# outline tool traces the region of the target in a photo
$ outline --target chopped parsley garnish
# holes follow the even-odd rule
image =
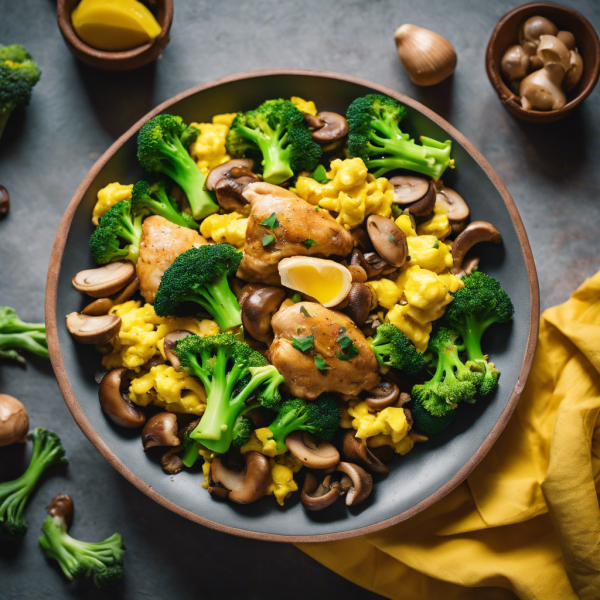
[[[397,204],[393,203],[391,209],[392,207],[392,216],[396,219],[402,215],[404,213],[403,212]]]
[[[280,223],[277,218],[276,213],[273,212],[269,217],[261,222],[261,225],[267,227],[272,230],[276,229],[280,227]]]
[[[306,308],[303,305],[299,310],[301,314],[302,314],[305,316],[310,318],[311,316],[308,312]]]
[[[292,296],[291,300],[295,303],[296,303],[300,302],[302,298],[300,293],[298,292],[297,292]]]
[[[340,331],[340,334],[337,339],[341,349],[341,352],[337,354],[337,358],[344,361],[349,360],[360,353],[350,337],[346,334],[346,330],[343,326]]]
[[[272,243],[275,239],[276,238],[272,235],[268,234],[262,238],[262,243],[263,247],[265,247]]]
[[[393,242],[395,242],[395,238],[393,234],[390,234],[388,238],[388,241]]]
[[[296,349],[302,352],[309,350],[314,347],[314,335],[312,334],[307,336],[292,337],[292,346]]]
[[[315,208],[315,209],[318,213],[320,210],[320,206],[317,205]]]
[[[315,240],[308,238],[310,239],[307,239],[302,242],[305,246],[309,248],[314,245],[317,245],[317,243]]]
[[[327,368],[327,364],[325,360],[321,357],[315,354],[314,359],[315,364],[319,370],[324,370]]]
[[[439,247],[439,241],[436,240],[434,244],[433,243],[433,248],[436,249],[440,248]]]
[[[319,165],[315,170],[312,175],[312,178],[316,180],[318,182],[322,184],[324,184],[330,181],[331,181],[327,176],[326,170],[324,166],[323,165]]]

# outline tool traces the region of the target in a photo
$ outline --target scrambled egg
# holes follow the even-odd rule
[[[312,204],[337,213],[336,221],[349,230],[354,228],[361,224],[368,215],[377,214],[386,217],[391,216],[391,207],[394,197],[393,187],[386,178],[376,178],[368,173],[364,162],[359,158],[350,158],[345,160],[337,159],[331,162],[331,170],[327,173],[327,177],[332,180],[323,185],[310,177],[301,176],[297,178],[296,189],[297,195]]]
[[[356,437],[360,439],[367,439],[383,435],[383,439],[379,439],[379,445],[392,445],[397,452],[396,445],[400,443],[407,435],[409,430],[408,422],[403,408],[393,407],[388,407],[379,412],[370,409],[366,402],[361,402],[355,406],[347,408],[349,415],[353,417],[352,426],[357,432]],[[404,449],[404,445],[399,447]]]
[[[141,406],[146,406],[150,404],[161,407],[170,412],[192,414],[199,416],[203,415],[206,405],[206,394],[204,388],[196,378],[187,376],[182,372],[175,371],[173,367],[166,365],[158,365],[151,368],[148,373],[130,381],[129,396],[131,401]]]
[[[375,448],[386,445],[390,446],[399,454],[404,455],[414,448],[414,440],[408,435],[404,437],[398,442],[394,443],[391,436],[382,434],[378,434],[378,435],[368,438],[367,443],[367,447]]]
[[[371,309],[375,309],[379,305],[383,306],[384,308],[391,309],[398,303],[401,297],[402,293],[396,284],[391,280],[383,278],[379,280],[366,282],[373,292],[373,295]]]
[[[205,218],[202,222],[200,228],[201,234],[206,238],[210,238],[219,243],[228,243],[239,249],[243,249],[245,244],[245,240],[248,218],[244,218],[243,215],[237,212],[233,212],[226,214],[213,214]]]
[[[92,223],[97,226],[101,217],[118,202],[131,199],[133,184],[123,185],[117,182],[109,184],[98,192],[97,197],[97,202],[93,210]]]
[[[115,338],[113,352],[102,359],[102,364],[105,369],[109,370],[119,367],[137,370],[156,354],[159,349],[159,343],[166,334],[172,331],[184,329],[200,335],[216,335],[219,331],[218,327],[214,321],[206,320],[199,321],[193,318],[159,317],[155,313],[152,305],[146,304],[142,305],[141,301],[130,300],[111,309],[109,314],[115,314],[121,317],[122,321],[119,332]]]
[[[309,114],[314,116],[317,114],[317,110],[314,101],[307,101],[299,97],[292,96],[290,100],[301,112]]]
[[[210,472],[212,461],[215,455],[215,453],[207,449],[201,447],[198,452],[204,461],[202,465],[202,469],[204,477],[204,482],[201,487],[208,490],[210,478]]]
[[[269,460],[271,471],[271,482],[267,490],[267,495],[274,495],[279,505],[283,506],[285,499],[293,492],[298,490],[298,486],[293,478],[293,474],[299,471],[302,466],[302,464],[289,454],[283,454]]]
[[[431,235],[440,240],[445,239],[452,231],[448,216],[448,209],[443,205],[437,202],[434,206],[433,215],[430,219],[422,223],[417,226],[417,234],[420,236]]]
[[[200,130],[200,133],[197,138],[190,146],[189,150],[192,157],[196,162],[202,172],[206,173],[213,168],[222,164],[232,159],[226,152],[226,139],[230,126],[237,113],[228,113],[214,116],[211,123],[191,123],[190,125]]]
[[[272,437],[272,431],[268,428],[260,428],[253,431],[250,440],[240,449],[243,454],[252,451],[257,451],[269,457],[275,457],[277,454],[277,442],[273,439],[269,440],[268,438]]]

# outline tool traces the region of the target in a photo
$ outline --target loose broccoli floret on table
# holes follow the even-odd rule
[[[399,129],[399,123],[407,114],[406,108],[398,101],[386,96],[375,94],[370,94],[353,101],[346,112],[349,126],[348,145],[348,152],[350,156],[362,158],[369,170],[374,172],[374,177],[380,177],[392,170],[401,168],[418,172],[430,176],[437,182],[446,168],[454,166],[454,160],[450,159],[451,141],[440,142],[425,136],[420,137],[422,145],[417,144]]]
[[[154,306],[155,313],[160,316],[174,315],[178,306],[185,301],[195,302],[204,308],[214,319],[222,332],[226,331],[241,324],[241,311],[236,298],[229,285],[227,277],[236,274],[243,254],[228,244],[212,244],[193,248],[179,255],[165,272],[163,276],[155,297]]]
[[[206,177],[200,170],[185,147],[191,142],[190,130],[183,121],[181,117],[167,114],[162,114],[151,119],[142,127],[138,135],[138,158],[143,169],[151,173],[163,173],[172,179],[182,188],[186,195],[190,205],[194,219],[199,220],[218,211],[219,207],[205,188]]]
[[[380,369],[385,366],[394,368],[409,377],[417,376],[424,368],[424,359],[423,354],[418,352],[415,347],[405,334],[399,330],[396,326],[390,323],[384,323],[377,328],[375,337],[369,343],[377,358]]]
[[[266,101],[256,109],[243,113],[238,113],[230,128],[227,139],[227,150],[234,157],[244,156],[248,151],[259,151],[262,155],[263,177],[268,183],[279,184],[293,176],[294,172],[304,169],[312,170],[316,167],[321,154],[321,148],[313,139],[305,123],[303,115],[290,101],[279,99]]]
[[[26,360],[16,350],[26,350],[42,358],[48,359],[49,355],[47,346],[46,331],[46,326],[42,323],[28,323],[21,321],[14,309],[9,307],[0,307],[0,359],[12,359],[24,364]]]

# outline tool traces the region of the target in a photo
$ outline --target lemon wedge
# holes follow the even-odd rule
[[[324,306],[329,307],[337,305],[347,296],[352,284],[352,276],[348,269],[342,265],[330,260],[308,257],[297,256],[281,260],[278,266],[279,272],[283,286],[306,294],[314,298]]]

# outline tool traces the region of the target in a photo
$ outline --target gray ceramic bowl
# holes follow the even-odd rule
[[[244,73],[209,83],[183,93],[160,105],[115,142],[94,166],[76,192],[62,220],[52,251],[46,293],[46,320],[51,358],[62,393],[77,424],[104,457],[126,478],[154,500],[181,515],[212,528],[242,536],[277,541],[321,541],[347,538],[373,532],[407,519],[443,497],[465,479],[497,439],[515,407],[529,372],[537,338],[539,311],[538,285],[532,254],[519,214],[506,188],[492,168],[468,140],[433,112],[411,99],[376,84],[344,75],[304,70],[279,70]],[[71,286],[71,278],[79,271],[94,266],[87,244],[93,229],[90,219],[98,190],[113,181],[134,182],[143,176],[136,159],[136,133],[146,120],[163,111],[183,116],[184,121],[207,121],[215,114],[249,109],[270,98],[297,96],[314,100],[320,109],[344,113],[352,99],[373,92],[395,97],[408,107],[408,117],[401,127],[410,133],[430,136],[441,140],[452,139],[456,169],[443,175],[446,184],[460,192],[470,205],[473,220],[487,220],[495,224],[503,236],[503,245],[482,248],[481,269],[500,280],[515,303],[515,316],[511,325],[492,328],[485,343],[502,372],[498,392],[488,401],[466,407],[450,429],[428,443],[418,445],[407,456],[395,458],[389,476],[377,478],[373,494],[362,506],[349,510],[341,501],[321,513],[307,513],[300,504],[298,492],[281,509],[271,496],[251,505],[240,506],[214,499],[199,486],[204,481],[200,472],[181,472],[172,479],[163,473],[157,461],[143,452],[139,431],[120,430],[101,412],[94,375],[101,363],[93,348],[76,344],[65,327],[65,315],[84,306],[85,298]]]

